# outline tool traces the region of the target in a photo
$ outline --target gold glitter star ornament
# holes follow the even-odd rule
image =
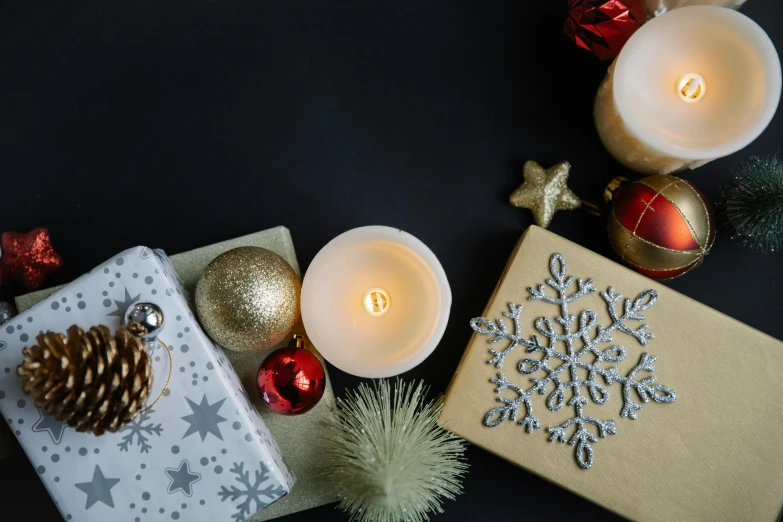
[[[512,193],[509,199],[514,206],[531,210],[536,224],[544,229],[548,227],[555,213],[560,210],[573,210],[581,207],[583,203],[576,194],[567,187],[567,181],[571,167],[570,163],[562,162],[545,169],[534,161],[527,161],[523,168],[524,183]]]

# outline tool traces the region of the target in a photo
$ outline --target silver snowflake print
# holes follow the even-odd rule
[[[569,294],[575,278],[566,274],[566,260],[559,254],[553,254],[550,261],[551,278],[545,283],[556,292],[556,297],[548,296],[544,284],[529,289],[531,301],[541,301],[559,306],[562,313],[556,319],[559,329],[549,317],[539,317],[534,324],[536,331],[548,341],[542,345],[537,335],[523,337],[520,315],[523,307],[512,302],[504,316],[513,321],[514,332],[509,332],[503,318],[492,321],[482,317],[473,319],[470,324],[476,333],[493,336],[488,343],[494,344],[505,340],[509,343],[505,350],[490,349],[492,357],[488,362],[500,370],[506,358],[521,344],[529,354],[540,354],[540,358],[527,358],[520,361],[517,367],[520,373],[531,376],[529,386],[514,385],[501,371],[490,381],[496,385],[497,401],[502,405],[486,413],[484,425],[494,427],[509,419],[524,427],[529,434],[542,427],[534,413],[532,397],[536,393],[543,395],[551,389],[546,401],[547,408],[555,413],[567,405],[573,409],[573,416],[558,426],[549,426],[550,442],[568,443],[576,448],[576,460],[582,469],[591,469],[595,458],[592,443],[617,433],[616,421],[612,419],[603,420],[587,415],[584,410],[591,400],[596,405],[605,405],[610,399],[609,390],[596,380],[599,375],[607,386],[622,385],[623,406],[619,416],[634,420],[643,405],[634,401],[634,394],[643,402],[674,403],[678,395],[674,390],[656,382],[654,375],[640,376],[640,372],[653,373],[656,357],[642,352],[638,364],[625,375],[620,375],[617,366],[604,367],[602,363],[619,363],[626,359],[627,349],[615,343],[604,349],[599,349],[600,344],[613,342],[612,333],[621,332],[633,337],[644,347],[654,336],[645,324],[633,329],[625,323],[645,320],[644,312],[652,307],[657,299],[657,292],[647,289],[634,299],[623,299],[611,286],[600,294],[606,303],[611,321],[606,325],[598,325],[598,315],[592,310],[582,310],[578,317],[569,313],[568,306],[584,296],[596,292],[593,279],[577,279],[577,289]],[[525,416],[518,421],[520,406],[524,406]],[[515,397],[503,395],[506,390],[513,392]],[[622,314],[616,307],[622,301]]]
[[[118,445],[121,451],[129,451],[130,446],[136,441],[136,445],[140,447],[140,453],[148,453],[152,446],[148,442],[151,435],[160,436],[163,429],[160,423],[147,422],[154,410],[148,410],[140,414],[130,423],[123,426],[118,433],[129,432],[122,437],[122,441]]]
[[[273,482],[266,486],[261,486],[271,478],[268,467],[260,461],[260,470],[255,470],[254,481],[250,480],[250,472],[244,469],[244,463],[234,463],[230,472],[236,475],[235,479],[242,487],[233,485],[229,488],[222,486],[218,494],[223,502],[229,499],[233,502],[243,499],[236,507],[237,511],[231,517],[237,522],[241,522],[254,513],[262,509],[288,493],[282,486]]]

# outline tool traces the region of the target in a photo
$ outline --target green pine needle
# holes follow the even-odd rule
[[[732,238],[738,240],[744,246],[754,251],[771,252],[780,251],[783,247],[783,162],[776,157],[761,158],[753,157],[738,168],[732,181],[722,188],[723,220]]]
[[[461,479],[468,467],[464,459],[465,444],[463,440],[439,427],[436,422],[442,407],[442,398],[424,404],[427,390],[421,382],[415,385],[403,383],[398,379],[392,391],[389,381],[383,380],[371,386],[361,384],[356,392],[349,392],[345,400],[338,400],[336,421],[328,425],[326,436],[329,465],[324,478],[334,484],[339,500],[339,507],[350,515],[350,520],[360,522],[421,522],[429,519],[429,514],[442,512],[441,504],[442,498],[452,499],[461,492]]]

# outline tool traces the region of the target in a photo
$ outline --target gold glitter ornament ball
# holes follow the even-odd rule
[[[195,300],[197,314],[203,327],[212,339],[225,348],[237,351],[247,351],[262,350],[276,345],[286,339],[299,318],[300,312],[299,302],[301,287],[299,277],[288,263],[275,253],[261,247],[241,247],[226,252],[214,259],[205,269],[197,284]]]

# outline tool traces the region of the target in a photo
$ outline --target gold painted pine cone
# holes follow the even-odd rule
[[[108,328],[102,325],[92,327],[86,332],[74,325],[69,328],[66,335],[50,332],[37,336],[37,344],[23,349],[24,361],[16,370],[23,380],[23,392],[33,395],[35,406],[44,409],[49,415],[81,432],[92,432],[99,436],[106,431],[115,432],[132,420],[143,410],[150,393],[153,373],[150,359],[144,342],[130,333],[125,327],[119,328],[113,336]]]

